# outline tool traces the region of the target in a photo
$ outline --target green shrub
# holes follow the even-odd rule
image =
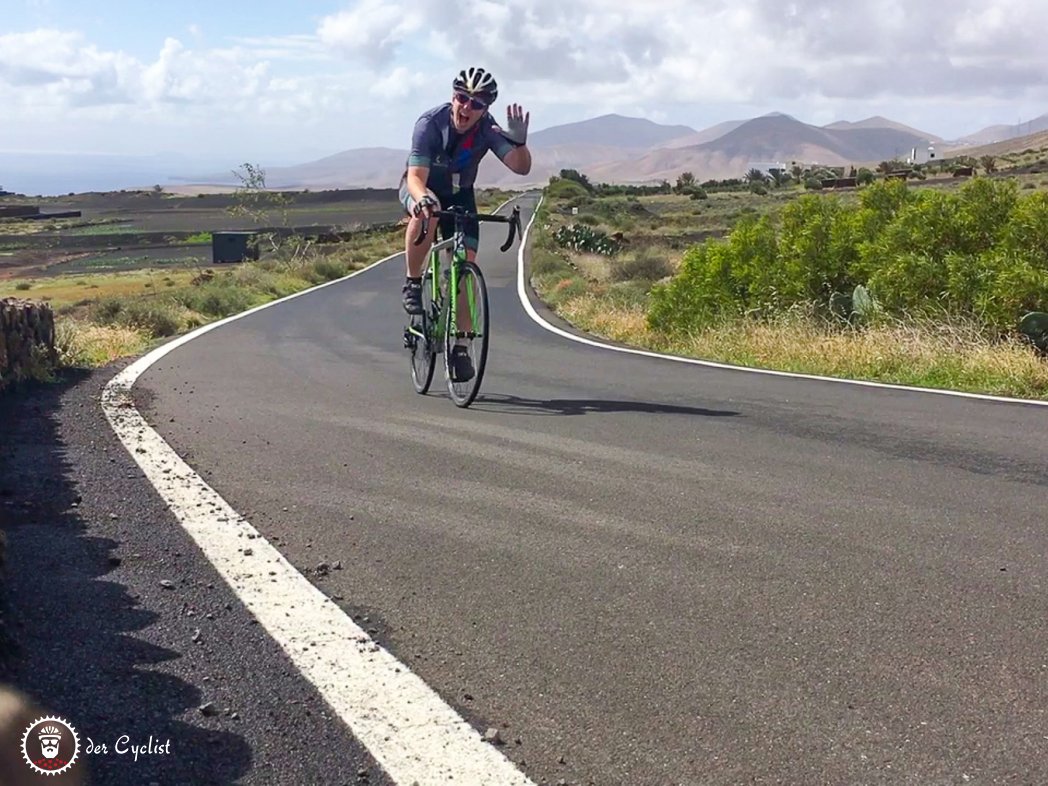
[[[546,194],[549,199],[568,199],[578,197],[586,198],[589,194],[584,186],[573,180],[560,179],[550,184],[546,189]]]
[[[221,318],[245,311],[254,305],[254,297],[249,290],[230,281],[217,279],[186,291],[180,297],[182,305],[189,309],[210,317]]]
[[[781,226],[778,237],[776,266],[782,268],[782,278],[776,283],[788,303],[826,302],[832,292],[852,289],[854,285],[849,276],[849,270],[856,256],[850,242],[854,237],[846,225],[837,230],[844,208],[837,197],[821,197],[808,194],[790,202],[781,212]]]
[[[117,297],[111,296],[97,300],[91,310],[91,321],[104,325],[118,324],[119,318],[124,309],[125,303],[124,299]]]
[[[708,241],[685,252],[679,271],[670,281],[657,284],[651,289],[648,322],[653,329],[669,334],[683,334],[707,324],[720,314],[729,311],[738,312],[744,295],[732,271],[732,255],[728,242]]]
[[[283,297],[303,289],[302,279],[289,273],[286,268],[266,269],[253,264],[240,266],[232,275],[232,280],[236,286],[246,289],[253,293],[262,293],[267,299]]]
[[[108,297],[94,303],[89,309],[89,316],[92,322],[103,325],[112,325],[130,327],[140,330],[154,337],[165,337],[177,334],[183,328],[180,311],[176,303],[170,300],[159,300],[152,298],[132,298]]]
[[[618,281],[607,288],[606,299],[612,305],[627,308],[641,307],[646,309],[650,300],[650,282],[645,280]]]
[[[179,311],[175,305],[168,301],[138,300],[129,300],[120,315],[120,323],[143,331],[154,337],[165,337],[172,336],[178,333],[182,325]]]
[[[620,282],[637,280],[653,282],[672,275],[674,271],[673,265],[664,253],[654,248],[649,247],[641,250],[634,256],[616,259],[611,268],[611,277],[613,281]]]
[[[541,276],[553,274],[569,275],[574,271],[566,260],[561,256],[548,250],[535,247],[531,256],[530,268],[532,275]]]
[[[330,258],[320,258],[304,269],[303,273],[310,282],[316,284],[323,283],[339,279],[347,275],[349,271],[347,265],[343,262],[339,260]]]
[[[1013,330],[1023,311],[1048,309],[1048,195],[1041,193],[1020,197],[1015,181],[974,178],[955,192],[910,191],[902,180],[873,183],[862,192],[857,206],[832,197],[808,194],[789,203],[775,220],[743,214],[728,237],[688,249],[677,275],[652,289],[648,319],[652,328],[670,333],[694,330],[722,317],[745,313],[766,316],[799,307],[823,309],[846,317],[848,298],[862,284],[886,315],[945,313],[969,315],[991,330]]]

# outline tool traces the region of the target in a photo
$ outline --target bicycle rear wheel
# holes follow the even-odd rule
[[[411,332],[411,374],[414,387],[417,393],[426,394],[430,386],[435,366],[436,347],[435,342],[435,329],[437,313],[432,301],[432,274],[427,272],[422,281],[422,314],[411,318],[411,326],[415,332]]]
[[[449,394],[458,407],[468,407],[478,394],[485,370],[488,349],[489,323],[488,300],[485,281],[479,267],[471,262],[463,262],[460,266],[458,289],[459,310],[467,309],[470,317],[468,331],[458,331],[455,315],[448,314],[445,335],[445,368]],[[457,340],[466,346],[474,371],[472,378],[465,381],[455,381],[451,365],[452,349]]]

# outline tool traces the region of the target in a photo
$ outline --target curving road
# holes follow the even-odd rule
[[[536,783],[655,784],[1044,783],[1048,769],[1048,408],[757,374],[630,355],[575,343],[542,328],[526,313],[518,297],[516,250],[501,256],[499,229],[486,231],[481,254],[490,292],[494,336],[484,387],[471,409],[457,410],[437,383],[425,398],[413,393],[401,339],[401,258],[224,325],[180,347],[147,371],[134,388],[139,407],[168,443],[327,596],[370,628],[372,636],[477,728],[501,727],[503,753]],[[524,198],[526,222],[535,199]]]

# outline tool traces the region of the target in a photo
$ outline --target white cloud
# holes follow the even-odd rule
[[[380,0],[362,0],[353,8],[324,18],[317,31],[318,38],[325,44],[350,56],[357,57],[374,66],[382,66],[390,62],[400,44],[420,26],[419,18],[410,4]]]
[[[25,34],[11,34],[0,36],[0,82],[22,103],[29,102],[33,95],[43,96],[48,103],[61,105],[66,98],[73,104],[122,103],[132,100],[129,91],[137,64],[134,59],[118,52],[103,52],[85,42],[80,34],[48,30],[40,30]]]
[[[832,0],[643,0],[428,0],[351,0],[339,11],[311,23],[315,28],[225,39],[220,47],[209,46],[198,20],[187,19],[149,56],[132,56],[118,47],[105,49],[75,31],[41,30],[0,35],[0,100],[7,130],[20,127],[24,139],[32,139],[32,123],[119,119],[121,128],[196,127],[201,138],[217,123],[262,136],[277,129],[327,128],[333,146],[350,137],[365,146],[402,138],[419,112],[447,98],[454,73],[473,64],[489,68],[500,82],[502,102],[518,101],[531,111],[534,128],[615,112],[699,126],[780,109],[812,123],[884,114],[935,133],[967,133],[994,122],[1008,122],[1048,111],[1048,50],[1038,38],[1048,26],[1048,4],[1042,0],[870,0],[856,5]]]
[[[0,36],[0,92],[10,113],[13,106],[26,116],[65,118],[68,111],[89,111],[94,118],[110,114],[117,105],[127,118],[167,113],[174,104],[191,117],[203,118],[216,107],[231,111],[265,115],[284,107],[289,111],[299,111],[312,103],[312,89],[331,89],[320,76],[274,76],[269,60],[261,56],[262,52],[243,45],[225,49],[194,50],[175,37],[168,37],[152,62],[143,62],[122,52],[104,52],[84,40],[82,34],[40,29],[29,33]],[[294,38],[281,41],[274,38],[258,45],[267,53],[289,58],[291,52],[310,51],[314,57],[325,58],[317,43]],[[181,115],[172,115],[176,123]]]
[[[450,66],[485,63],[503,80],[524,89],[529,84],[560,88],[561,94],[591,95],[595,89],[628,102],[641,91],[651,102],[742,101],[773,102],[796,99],[860,99],[878,96],[946,98],[1008,95],[1027,90],[1041,91],[1048,56],[1038,37],[1048,26],[1048,4],[1033,0],[956,0],[950,4],[896,0],[869,0],[861,4],[842,4],[835,0],[705,0],[648,0],[644,3],[602,0],[513,0],[464,4],[437,0],[422,5],[364,0],[323,21],[317,34],[323,42],[385,69],[419,49],[465,51],[457,42],[469,37],[471,63],[456,64],[452,55],[439,58]],[[425,36],[412,37],[420,19]]]

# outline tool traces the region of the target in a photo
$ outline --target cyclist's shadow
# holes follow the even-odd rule
[[[735,411],[710,409],[671,404],[636,401],[593,399],[532,399],[506,394],[485,394],[481,392],[473,404],[471,409],[508,414],[521,414],[547,416],[580,415],[595,413],[621,413],[678,414],[707,417],[732,417],[740,415]]]

